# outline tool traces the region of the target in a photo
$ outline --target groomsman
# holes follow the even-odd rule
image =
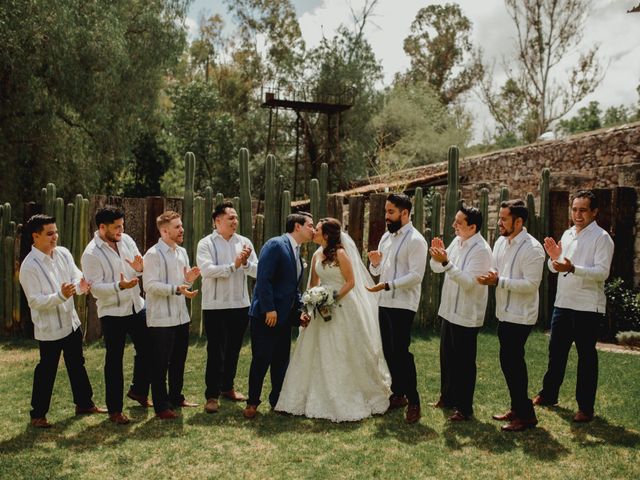
[[[92,399],[93,391],[84,365],[83,346],[83,336],[78,315],[73,304],[73,296],[85,294],[90,288],[89,283],[82,277],[82,273],[76,266],[70,253],[66,248],[57,246],[58,233],[54,217],[43,215],[33,215],[25,225],[25,234],[31,236],[33,244],[30,252],[21,264],[19,279],[30,307],[35,337],[39,342],[40,360],[35,369],[31,403],[31,425],[37,428],[48,428],[53,425],[47,421],[46,414],[49,408],[61,352],[64,356],[65,365],[71,386],[76,414],[107,413],[105,409],[95,406]]]
[[[91,292],[96,299],[98,312],[101,323],[105,346],[105,364],[104,368],[106,401],[110,420],[117,424],[127,424],[131,421],[123,412],[123,357],[127,334],[131,337],[136,353],[134,358],[133,381],[126,396],[146,407],[152,406],[148,399],[150,380],[150,366],[149,335],[146,323],[146,313],[139,285],[139,277],[143,270],[143,260],[134,240],[124,232],[124,212],[113,206],[106,206],[96,211],[95,220],[98,229],[84,251],[81,261],[84,275],[91,285]]]
[[[426,267],[428,245],[423,236],[412,224],[410,217],[412,205],[408,195],[391,193],[387,198],[385,205],[385,219],[388,231],[382,236],[377,250],[368,252],[371,274],[380,276],[380,283],[367,290],[372,292],[381,291],[379,299],[379,321],[384,354],[392,379],[390,403],[390,409],[407,407],[405,418],[407,423],[415,423],[421,418],[420,401],[417,389],[417,374],[413,355],[409,349],[411,341],[411,326],[420,302],[421,285]]]
[[[234,401],[244,401],[247,397],[233,389],[238,360],[243,338],[249,319],[248,313],[250,303],[247,285],[247,276],[255,277],[258,263],[251,241],[247,238],[236,233],[238,222],[238,215],[231,202],[226,202],[216,206],[212,216],[215,231],[198,242],[197,261],[202,277],[202,304],[205,330],[207,337],[207,360],[205,378],[206,387],[205,396],[206,400],[205,411],[213,414],[219,410],[218,399],[220,395]]]
[[[430,250],[431,257],[430,266],[435,273],[445,273],[445,277],[438,314],[441,321],[440,359],[441,377],[441,386],[440,399],[433,405],[438,408],[455,408],[454,414],[448,418],[451,422],[468,420],[473,415],[473,398],[476,380],[476,368],[477,336],[484,320],[488,294],[487,287],[476,282],[477,276],[484,275],[491,268],[492,254],[490,247],[480,233],[483,221],[482,214],[477,208],[462,206],[455,215],[453,226],[456,236],[446,250],[441,238],[433,238]]]
[[[559,273],[556,298],[552,317],[549,350],[548,369],[544,377],[542,389],[532,402],[536,405],[555,405],[558,400],[559,390],[564,378],[568,354],[574,341],[578,355],[576,395],[578,410],[573,419],[574,422],[590,422],[593,418],[598,375],[598,359],[595,347],[598,335],[598,329],[604,317],[606,306],[604,283],[609,274],[614,248],[614,244],[608,233],[597,224],[598,202],[593,192],[583,190],[576,193],[572,198],[571,217],[574,225],[563,233],[560,243],[549,237],[544,239],[544,248],[549,256],[548,265],[551,272]]]
[[[152,348],[152,393],[154,408],[157,417],[161,419],[172,419],[178,416],[174,409],[180,407],[195,407],[199,404],[187,402],[182,393],[185,363],[188,351],[190,318],[185,298],[194,298],[198,292],[189,290],[191,284],[201,275],[198,267],[190,268],[186,250],[179,245],[183,242],[184,231],[180,215],[172,211],[166,211],[155,220],[161,236],[158,243],[149,249],[144,257],[143,285],[147,295],[147,323],[150,333]],[[167,392],[167,373],[169,387]]]
[[[508,421],[501,428],[505,431],[520,431],[535,427],[537,421],[532,402],[528,395],[528,378],[525,357],[525,344],[538,316],[539,297],[538,293],[544,264],[545,255],[542,245],[528,233],[524,225],[528,217],[528,211],[522,199],[502,202],[499,212],[498,226],[500,235],[493,248],[493,270],[477,278],[481,285],[496,285],[496,316],[499,320],[498,333],[500,348],[500,364],[510,393],[511,407],[507,413],[492,416],[495,420]]]

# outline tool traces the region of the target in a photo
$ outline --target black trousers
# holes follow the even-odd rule
[[[441,385],[441,399],[446,406],[455,408],[468,417],[473,414],[473,398],[476,380],[476,370],[477,336],[481,327],[466,327],[454,324],[440,317],[442,324],[441,328],[440,351]]]
[[[511,409],[519,419],[528,419],[535,417],[533,405],[528,395],[528,374],[525,359],[525,345],[533,326],[500,321],[498,325],[498,334],[500,346],[500,365],[505,378],[510,395],[511,403]]]
[[[269,397],[269,402],[272,407],[276,405],[279,397],[287,368],[289,363],[291,342],[291,327],[289,323],[279,324],[274,327],[268,327],[265,323],[265,316],[259,317],[250,317],[250,323],[252,358],[249,375],[249,396],[246,404],[258,406],[261,402],[260,398],[265,377],[268,369],[270,370],[271,384],[271,391]]]
[[[101,322],[105,346],[105,364],[104,368],[106,403],[109,413],[123,412],[123,386],[124,382],[123,369],[123,357],[127,335],[129,335],[133,343],[135,351],[133,374],[133,380],[130,388],[135,394],[147,397],[149,393],[150,379],[151,354],[149,333],[146,324],[146,310],[144,309],[139,312],[124,317],[108,316],[100,318]]]
[[[547,403],[557,403],[560,388],[564,378],[569,351],[573,342],[575,343],[578,356],[577,377],[575,396],[579,409],[588,415],[593,414],[598,380],[598,355],[595,347],[597,339],[599,325],[604,315],[599,313],[582,311],[555,307],[552,315],[548,368],[543,381],[543,388],[539,393]]]
[[[40,360],[35,369],[31,401],[32,409],[30,413],[32,419],[46,416],[49,409],[59,361],[62,352],[65,365],[69,379],[75,405],[81,408],[88,408],[94,405],[92,398],[93,392],[85,366],[82,343],[83,337],[81,329],[77,328],[74,332],[61,339],[52,341],[39,341]]]
[[[203,310],[205,331],[207,338],[207,359],[205,375],[205,381],[206,387],[205,398],[218,398],[221,392],[233,390],[239,355],[244,335],[249,321],[248,313],[249,307],[231,309],[209,310]]]
[[[152,342],[152,381],[151,385],[154,408],[156,413],[179,406],[185,398],[182,393],[184,378],[184,370],[189,344],[189,323],[170,327],[150,327],[149,331]],[[168,391],[167,388],[167,373],[168,375]]]
[[[410,310],[397,308],[379,307],[379,322],[384,355],[391,374],[392,384],[391,388],[393,396],[406,396],[411,405],[421,405],[417,389],[417,374],[413,355],[409,350],[411,339],[411,326],[416,313]]]

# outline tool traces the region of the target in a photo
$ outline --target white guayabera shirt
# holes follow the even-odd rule
[[[72,283],[76,285],[76,292],[83,273],[75,265],[72,255],[66,248],[59,246],[53,250],[51,257],[34,247],[21,264],[19,279],[26,296],[31,311],[32,321],[34,325],[34,337],[41,341],[54,341],[64,338],[81,326],[74,304],[73,297],[65,298],[61,290],[62,283]]]

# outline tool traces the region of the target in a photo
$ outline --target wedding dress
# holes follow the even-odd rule
[[[275,410],[313,418],[324,418],[335,422],[356,421],[377,414],[381,414],[388,410],[391,378],[383,354],[378,321],[377,296],[364,288],[365,282],[370,286],[374,283],[366,270],[350,237],[343,233],[341,239],[347,253],[353,264],[355,286],[332,307],[331,320],[325,322],[320,315],[314,315],[308,327],[301,328]],[[322,265],[320,248],[315,258],[315,270],[322,285],[328,286],[330,290],[339,291],[345,280],[338,266]]]

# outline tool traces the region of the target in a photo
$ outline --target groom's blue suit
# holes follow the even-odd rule
[[[252,359],[249,376],[249,397],[247,403],[251,405],[259,405],[264,378],[270,367],[272,390],[268,399],[273,408],[277,402],[289,361],[291,341],[291,327],[298,324],[302,304],[298,287],[300,279],[294,253],[287,234],[267,240],[260,253],[256,280],[251,307],[249,312],[252,350]],[[277,323],[273,328],[265,324],[266,312],[277,311]]]

